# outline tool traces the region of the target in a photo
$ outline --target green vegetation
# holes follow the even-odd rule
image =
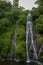
[[[2,33],[0,37],[0,50],[1,56],[5,58],[7,55],[10,49],[13,36],[15,29],[15,25],[13,25],[10,29],[9,27],[9,31]]]
[[[13,5],[10,2],[6,2],[6,1],[0,1],[0,55],[2,58],[7,58],[8,55],[8,53],[10,53],[13,54],[12,41],[13,40],[13,36],[15,32],[15,29],[16,29],[16,23],[18,23],[17,25],[19,26],[17,27],[17,39],[16,39],[17,41],[16,51],[17,51],[18,57],[19,59],[22,59],[22,58],[25,59],[26,55],[25,45],[27,45],[25,44],[25,26],[26,26],[26,16],[27,16],[28,11],[25,10],[23,11],[22,7],[20,7],[18,8],[18,5],[17,4],[19,2],[17,1],[17,3],[16,3],[16,0],[14,1]],[[17,5],[17,6],[16,5]]]
[[[32,18],[33,22],[36,35],[37,47],[37,51],[39,52],[41,50],[39,50],[43,43],[43,3],[42,5],[43,1],[43,0],[38,0],[34,3],[37,4],[38,4],[38,8],[33,8],[31,12],[33,17]],[[40,61],[43,61],[43,52],[42,50],[39,54]]]
[[[25,42],[26,38],[25,40],[25,26],[21,25],[22,26],[18,26],[17,33],[17,37],[16,42],[17,40],[16,50],[18,55],[21,60],[22,58],[25,59],[26,55],[26,51],[25,48],[26,48],[25,44],[26,46]]]
[[[26,18],[28,13],[31,12],[32,16],[32,20],[34,27],[36,38],[35,37],[37,44],[37,53],[38,53],[40,48],[43,43],[43,1],[42,0],[38,0],[34,3],[38,4],[38,7],[36,8],[32,8],[32,10],[31,11],[27,10],[26,11],[23,7],[19,7],[18,4],[19,0],[14,0],[12,5],[10,2],[6,2],[6,1],[7,0],[3,1],[0,0],[0,56],[3,58],[7,58],[8,54],[8,53],[12,53],[13,54],[12,42],[14,33],[15,33],[15,29],[17,28],[17,33],[16,42],[16,50],[18,57],[18,59],[25,60],[26,58]],[[39,54],[40,61],[42,61],[43,59],[43,52],[42,50]],[[17,23],[17,27],[16,26]]]

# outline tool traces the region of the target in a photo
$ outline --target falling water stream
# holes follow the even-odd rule
[[[34,44],[33,37],[33,33],[32,28],[33,30],[33,25],[31,21],[32,16],[31,16],[30,12],[27,17],[27,21],[26,28],[26,47],[27,57],[27,61],[25,62],[32,62],[30,61],[34,62],[38,61],[38,57],[36,51]]]
[[[14,49],[14,55],[13,60],[17,61],[17,57],[16,48],[16,42],[17,32],[18,26],[18,22],[16,22],[16,24],[14,36],[12,43],[12,45]]]
[[[18,21],[16,24],[16,25],[14,34],[12,42],[13,51],[13,55],[10,53],[8,53],[8,59],[6,60],[15,60],[16,62],[17,58],[16,47],[16,38],[18,25]]]
[[[16,58],[16,29],[15,31],[12,42],[13,53],[13,57],[12,55],[9,51],[7,60],[15,60]]]

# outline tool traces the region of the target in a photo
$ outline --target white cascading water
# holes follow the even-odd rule
[[[15,61],[16,57],[16,31],[15,29],[14,39],[13,37],[12,46],[14,51],[13,58]]]
[[[27,58],[28,63],[30,61],[29,57],[28,48],[28,35],[29,31],[28,27],[28,23],[27,21],[26,28],[26,46]]]
[[[12,42],[13,52],[13,57],[12,55],[9,51],[8,55],[8,60],[15,60],[16,58],[16,29],[15,31]]]
[[[33,38],[33,34],[32,29],[33,25],[31,21],[32,17],[30,13],[29,13],[27,17],[27,21],[26,28],[26,47],[27,57],[27,61],[25,62],[29,62],[33,61],[31,62],[38,61],[38,57],[35,49]],[[30,42],[29,40],[30,38]],[[31,51],[32,49],[32,53]],[[29,53],[29,51],[30,51],[30,52]],[[30,56],[30,54],[31,54],[31,55]],[[30,59],[30,57],[31,57],[31,58]]]
[[[16,42],[17,32],[18,26],[18,22],[16,22],[15,32],[14,37],[12,43],[12,45],[14,49],[14,55],[13,60],[15,60],[16,62],[17,58],[16,47]]]
[[[16,51],[16,39],[17,31],[18,23],[16,23],[15,31],[12,42],[13,51],[13,55],[10,53],[8,53],[8,60],[16,60],[17,56]]]

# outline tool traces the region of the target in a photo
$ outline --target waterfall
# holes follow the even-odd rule
[[[13,58],[15,61],[16,57],[16,29],[15,31],[12,43],[13,51],[14,52],[13,54]]]
[[[27,58],[27,62],[34,61],[38,61],[38,57],[36,51],[34,44],[33,35],[33,29],[32,31],[33,27],[32,29],[33,25],[31,21],[32,19],[32,17],[30,13],[29,13],[27,17],[26,30],[26,46]]]
[[[15,60],[15,62],[17,58],[16,47],[16,38],[17,34],[18,22],[16,24],[15,31],[13,37],[12,44],[13,52],[13,56],[9,51],[8,55],[8,59],[6,60]]]
[[[12,43],[12,45],[14,49],[14,55],[13,60],[15,60],[16,62],[17,58],[16,47],[16,42],[17,32],[18,26],[18,22],[16,22],[16,24],[14,36]]]
[[[11,46],[13,49],[12,48],[13,52],[13,56],[9,51],[8,55],[8,59],[6,60],[15,60],[16,58],[16,28],[15,30],[12,42],[12,46]]]

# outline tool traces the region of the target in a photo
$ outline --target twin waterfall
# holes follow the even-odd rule
[[[38,57],[36,51],[34,44],[33,36],[33,32],[32,28],[33,30],[33,25],[31,21],[32,17],[30,13],[29,13],[27,17],[26,30],[26,49],[27,57],[27,61],[25,62],[37,62],[38,61]],[[16,28],[14,36],[12,43],[12,45],[14,49],[14,54],[12,55],[14,55],[13,59],[16,60],[16,55],[17,57],[16,50],[16,40],[17,28]],[[12,57],[9,53],[10,57],[9,59],[10,59],[11,61]],[[16,27],[17,27],[17,26],[16,25]]]

